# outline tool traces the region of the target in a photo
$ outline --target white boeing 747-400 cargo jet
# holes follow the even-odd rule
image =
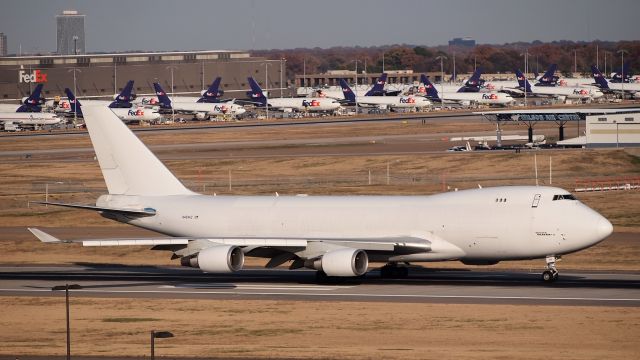
[[[159,232],[170,237],[114,239],[61,240],[38,229],[29,230],[42,241],[50,243],[81,242],[86,246],[142,245],[171,251],[184,265],[198,267],[206,272],[221,273],[241,270],[245,256],[269,258],[268,268],[290,262],[290,269],[307,267],[318,270],[319,278],[360,276],[366,273],[370,262],[388,263],[382,269],[382,275],[406,276],[406,267],[397,267],[399,263],[431,261],[460,261],[466,264],[494,264],[500,261],[545,258],[548,270],[543,273],[544,281],[555,281],[558,273],[555,267],[557,257],[593,246],[611,234],[612,226],[608,220],[576,199],[566,190],[554,187],[514,186],[473,189],[427,196],[208,196],[189,191],[107,107],[87,106],[83,108],[86,123],[109,193],[100,196],[95,205],[48,203],[63,206],[97,211],[104,217]]]

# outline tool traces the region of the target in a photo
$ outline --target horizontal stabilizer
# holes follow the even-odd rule
[[[142,209],[128,208],[120,208],[100,207],[89,205],[49,202],[33,201],[29,203],[57,206],[96,211],[99,211],[115,213],[132,216],[152,216],[156,215],[155,209],[149,208]]]

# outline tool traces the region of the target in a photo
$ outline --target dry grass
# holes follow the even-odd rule
[[[399,306],[391,303],[259,301],[237,300],[108,299],[71,298],[72,351],[75,355],[126,356],[148,356],[149,330],[171,330],[176,338],[157,340],[156,355],[161,356],[288,358],[354,359],[458,358],[469,359],[539,359],[550,352],[564,359],[634,359],[640,356],[637,337],[640,332],[640,312],[635,308],[530,306],[503,305],[403,304]],[[2,297],[0,303],[4,314],[0,319],[0,336],[3,340],[0,354],[16,356],[33,355],[64,355],[64,298]],[[28,314],[33,321],[25,321],[24,314]]]

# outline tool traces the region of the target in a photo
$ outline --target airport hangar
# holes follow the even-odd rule
[[[272,92],[280,96],[281,81],[286,84],[286,63],[282,60],[268,60],[262,57],[253,57],[246,51],[207,50],[203,51],[159,52],[129,53],[0,57],[0,101],[17,100],[29,95],[36,83],[44,83],[43,96],[49,98],[64,94],[64,88],[74,88],[74,72],[76,77],[76,95],[86,97],[112,97],[119,92],[128,80],[135,80],[134,92],[138,94],[153,94],[152,82],[159,82],[168,93],[170,90],[173,71],[174,93],[198,93],[207,87],[217,75],[222,77],[221,89],[230,97],[246,98],[245,92],[249,89],[246,77],[253,76],[263,88],[265,81],[265,70],[268,65],[268,87]]]
[[[510,122],[519,122],[528,126],[529,142],[533,142],[533,130],[536,123],[541,122],[553,122],[558,125],[559,133],[558,146],[595,148],[600,147],[635,147],[640,146],[640,108],[605,108],[599,109],[575,108],[570,109],[507,110],[501,111],[480,112],[474,113],[485,117],[488,121],[497,123],[497,143],[500,147],[501,128],[500,124]],[[569,122],[575,122],[579,125],[582,120],[585,124],[584,135],[564,140],[564,125]]]

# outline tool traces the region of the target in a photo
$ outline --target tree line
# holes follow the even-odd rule
[[[552,63],[558,64],[559,71],[567,76],[575,70],[585,76],[591,76],[590,66],[597,64],[604,73],[620,68],[621,58],[619,51],[624,50],[625,62],[629,61],[631,74],[640,73],[640,65],[637,60],[640,56],[640,41],[622,41],[618,42],[602,41],[585,42],[557,41],[546,43],[535,41],[530,43],[523,42],[500,45],[478,45],[474,47],[446,46],[429,47],[403,44],[371,47],[358,47],[306,48],[263,50],[252,51],[252,55],[265,57],[269,59],[286,59],[287,75],[290,79],[295,75],[323,73],[329,70],[355,70],[355,60],[358,60],[358,72],[365,71],[375,73],[384,70],[398,70],[411,69],[415,72],[433,72],[442,70],[439,56],[443,56],[442,64],[445,72],[452,73],[455,59],[456,73],[470,73],[477,67],[481,67],[485,73],[512,73],[516,67],[524,70],[525,54],[528,54],[528,72],[542,72]]]

